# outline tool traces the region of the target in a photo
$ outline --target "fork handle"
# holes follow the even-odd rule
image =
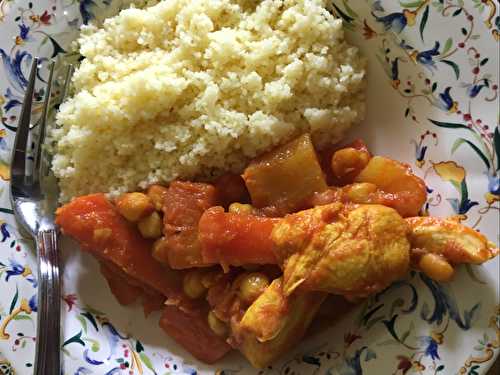
[[[36,351],[34,371],[34,375],[45,375],[52,374],[57,375],[61,374],[60,349],[60,330],[61,314],[60,310],[61,300],[60,282],[59,273],[57,232],[55,229],[39,230],[36,236],[36,240],[38,267],[38,299],[37,330]]]

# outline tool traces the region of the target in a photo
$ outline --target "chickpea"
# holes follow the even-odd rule
[[[258,272],[243,274],[239,280],[239,296],[242,301],[248,304],[252,304],[269,285],[270,283],[268,278],[265,274]]]
[[[243,214],[253,214],[254,212],[253,206],[249,204],[233,203],[228,207],[228,212],[232,213]]]
[[[116,201],[116,206],[120,214],[125,217],[128,221],[133,222],[137,222],[142,219],[149,215],[154,211],[154,207],[152,202],[150,198],[144,194],[137,192],[132,193],[126,193],[120,196]]]
[[[355,203],[369,203],[370,194],[371,194],[377,191],[377,186],[371,183],[356,183],[349,186],[347,190],[347,195],[350,200]]]
[[[169,189],[165,187],[160,185],[152,185],[150,186],[149,186],[146,193],[147,195],[151,200],[154,206],[157,211],[161,211],[163,207],[165,200],[166,195]]]
[[[428,276],[432,279],[439,282],[443,282],[450,281],[453,276],[454,272],[454,268],[441,256],[433,253],[427,253],[420,258],[418,265],[421,270]]]
[[[184,277],[183,282],[183,289],[187,296],[193,299],[197,299],[204,295],[206,289],[202,282],[202,279],[204,274],[202,270],[192,270],[187,273]]]
[[[163,236],[155,241],[152,248],[152,254],[153,258],[160,262],[164,264],[168,264],[168,252],[167,241],[165,236]]]
[[[335,152],[332,158],[331,164],[334,175],[338,178],[349,177],[347,176],[355,177],[368,163],[370,159],[370,155],[366,151],[357,149],[350,147],[346,147],[348,148],[341,149]]]
[[[208,318],[207,318],[209,326],[215,334],[222,337],[227,336],[228,332],[228,328],[226,324],[221,320],[217,317],[213,311],[208,312]]]
[[[212,269],[214,270],[209,270],[205,272],[201,279],[201,283],[202,283],[204,287],[208,289],[215,285],[218,280],[222,275],[220,271],[218,270]]]
[[[162,220],[158,212],[154,211],[153,213],[139,221],[138,228],[141,234],[144,238],[155,239],[160,238],[162,234]]]

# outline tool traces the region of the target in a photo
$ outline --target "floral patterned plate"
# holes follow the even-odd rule
[[[427,184],[429,196],[424,210],[435,215],[456,215],[497,242],[499,237],[500,183],[500,144],[498,87],[500,26],[499,3],[493,0],[357,0],[333,0],[333,11],[344,20],[348,36],[369,58],[368,118],[351,133],[363,137],[375,153],[388,155],[410,163]],[[282,360],[258,374],[463,374],[472,375],[485,374],[499,352],[500,341],[499,258],[482,266],[463,268],[452,284],[440,285],[417,272],[367,301],[352,313],[341,317],[322,333],[312,335]],[[17,230],[8,198],[9,156],[26,82],[27,70],[34,55],[50,58],[65,53],[77,33],[79,25],[116,12],[127,0],[0,0],[0,115],[2,123],[0,130],[0,374],[31,374],[33,368],[37,286],[33,247]],[[238,354],[233,354],[215,367],[200,364],[159,330],[157,314],[145,319],[139,309],[122,308],[112,297],[93,260],[77,251],[72,243],[63,243],[64,266],[63,343],[64,375],[205,373],[232,374],[255,373]]]

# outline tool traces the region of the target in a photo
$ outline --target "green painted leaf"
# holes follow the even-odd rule
[[[353,18],[349,16],[339,8],[336,4],[332,2],[332,4],[339,16],[348,23],[350,23],[354,21],[354,18]]]
[[[140,353],[144,351],[144,348],[142,344],[138,339],[136,342],[135,348],[136,352]]]
[[[497,166],[496,171],[500,170],[500,131],[498,125],[495,129],[494,134],[494,140],[493,140],[496,156],[497,162]]]
[[[445,43],[442,51],[442,55],[445,55],[451,48],[453,44],[453,40],[451,37],[447,39]]]
[[[423,1],[421,0],[417,1],[409,2],[408,3],[400,1],[400,5],[405,8],[409,8],[409,9],[413,8],[417,8],[422,5]]]
[[[432,89],[432,92],[435,92],[437,88],[437,82],[434,82],[431,89]]]
[[[371,329],[375,324],[383,320],[384,318],[383,316],[379,316],[372,319],[366,323],[366,327],[367,329]]]
[[[482,61],[481,59],[480,66],[483,66],[487,64],[489,60],[489,58],[484,58]]]
[[[472,130],[465,125],[458,123],[442,122],[430,119],[428,119],[430,122],[439,127],[445,128],[458,129],[465,129],[470,131]]]
[[[89,320],[89,321],[92,325],[96,331],[99,331],[96,320],[95,319],[91,313],[87,312],[83,312],[79,314]]]
[[[82,331],[79,332],[65,341],[64,342],[62,346],[64,347],[72,343],[77,343],[82,346],[85,346],[85,344],[83,340],[81,339],[82,333]]]
[[[85,319],[81,316],[77,316],[77,319],[80,323],[82,327],[84,332],[87,333],[87,323]]]
[[[48,37],[49,39],[52,44],[53,48],[52,56],[51,57],[53,58],[59,54],[61,53],[65,53],[65,51],[57,41],[53,38],[49,36]]]
[[[458,65],[454,62],[449,60],[441,60],[441,62],[446,64],[450,66],[453,70],[455,74],[457,80],[460,76],[460,69]]]
[[[435,373],[436,373],[441,371],[445,369],[445,365],[440,365],[436,368]]]
[[[32,320],[31,316],[27,315],[26,315],[20,314],[22,315],[17,315],[12,319],[17,320],[30,320],[30,321]]]
[[[94,353],[95,352],[99,351],[100,347],[100,343],[97,340],[89,338],[84,338],[83,341],[91,344],[91,349]]]
[[[152,371],[155,372],[154,368],[151,361],[147,355],[143,352],[139,354],[139,356],[141,360],[147,368],[148,368]]]
[[[423,42],[424,40],[424,32],[429,16],[429,12],[430,8],[429,5],[427,5],[423,14],[420,24],[420,35]]]
[[[343,4],[346,11],[350,16],[354,18],[358,18],[358,14],[348,5],[348,1],[347,0],[343,0]]]
[[[470,141],[463,138],[458,138],[454,143],[452,147],[452,153],[454,153],[462,144],[466,144],[470,146],[481,159],[485,165],[488,171],[490,168],[490,163],[488,159],[485,155],[475,144]]]
[[[482,345],[477,345],[472,348],[477,351],[482,351],[484,348],[484,346]]]
[[[461,14],[463,10],[463,8],[460,8],[456,10],[452,15],[454,17],[455,17]]]
[[[10,305],[9,314],[11,314],[15,307],[17,303],[19,295],[19,293],[18,288],[16,283],[16,292],[12,300]]]

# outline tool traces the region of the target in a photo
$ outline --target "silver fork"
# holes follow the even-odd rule
[[[37,126],[39,135],[34,147],[34,159],[33,163],[28,163],[28,155],[31,114],[35,82],[37,76],[39,60],[34,57],[12,151],[10,192],[12,205],[16,219],[21,225],[33,238],[36,244],[38,272],[37,329],[36,352],[34,370],[34,375],[61,375],[60,350],[60,279],[59,275],[57,229],[54,223],[54,215],[57,201],[46,193],[43,187],[44,174],[42,159],[42,149],[47,125],[54,70],[54,63],[50,64],[49,73],[43,106],[42,116]],[[70,72],[68,71],[64,87],[66,92],[69,80]]]

